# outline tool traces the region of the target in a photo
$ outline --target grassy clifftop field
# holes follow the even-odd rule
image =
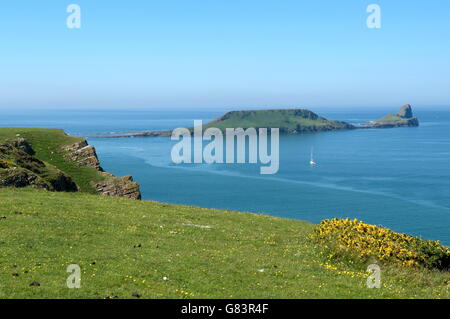
[[[366,265],[335,260],[310,239],[315,225],[304,222],[252,214],[133,200],[78,193],[60,193],[29,189],[0,189],[0,283],[0,298],[137,298],[132,295],[144,298],[450,298],[450,292],[447,287],[448,273],[434,270],[404,268],[393,265],[382,266],[382,289],[369,289],[366,285]],[[71,264],[78,264],[82,271],[81,289],[66,288],[66,267]]]
[[[81,141],[58,130],[26,129],[0,129],[0,140],[5,148],[0,150],[2,170],[17,170],[26,166],[46,177],[50,170],[59,170],[75,181],[81,191],[73,192],[58,192],[29,187],[17,188],[0,186],[0,298],[450,298],[450,276],[448,271],[435,269],[434,265],[448,265],[448,251],[437,244],[418,242],[408,237],[360,224],[335,222],[318,226],[304,222],[248,213],[243,213],[95,195],[90,182],[102,176],[95,168],[77,165],[67,159],[61,146]],[[382,276],[381,289],[369,289],[366,284],[368,275],[366,269],[379,253]],[[71,263],[81,266],[81,289],[70,289],[66,286],[67,268]],[[33,160],[19,150],[9,150],[7,140],[16,139],[17,135],[29,142],[34,152]],[[356,243],[361,243],[358,253],[365,258],[354,258],[330,249],[334,246],[348,252]],[[399,261],[417,260],[417,265],[429,265],[433,267],[403,267]],[[403,259],[395,260],[392,251],[402,253]],[[322,238],[320,242],[316,237],[318,229]]]

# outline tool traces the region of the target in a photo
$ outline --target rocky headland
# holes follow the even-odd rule
[[[0,138],[0,186],[7,187],[31,187],[45,189],[49,191],[66,192],[76,192],[88,189],[101,195],[123,197],[133,199],[140,199],[141,195],[138,183],[134,182],[131,176],[119,177],[104,171],[101,166],[94,147],[88,144],[86,140],[70,137],[64,134],[64,139],[68,141],[76,140],[76,142],[57,146],[52,143],[48,143],[48,137],[53,135],[46,132],[47,141],[40,143],[34,141],[35,145],[46,152],[53,164],[39,158],[31,144],[18,133],[13,137]],[[54,140],[61,139],[60,130],[54,133]],[[37,135],[34,131],[30,133],[33,137]],[[42,129],[39,133],[46,131]]]

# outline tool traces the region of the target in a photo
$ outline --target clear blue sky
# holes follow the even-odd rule
[[[398,106],[405,103],[417,105],[450,105],[450,0],[339,0],[279,1],[249,0],[162,0],[158,1],[118,0],[10,0],[0,2],[0,107],[184,107],[329,106]],[[72,3],[80,4],[82,11],[82,27],[78,30],[66,28],[66,7]],[[368,29],[366,25],[366,7],[372,3],[380,4],[382,11],[382,29]]]

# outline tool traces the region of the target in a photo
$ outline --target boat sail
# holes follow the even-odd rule
[[[317,165],[316,164],[315,160],[314,162],[313,153],[313,148],[311,148],[311,151],[310,162],[309,162],[311,166]]]

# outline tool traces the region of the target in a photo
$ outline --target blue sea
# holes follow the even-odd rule
[[[316,223],[325,218],[340,217],[357,218],[369,223],[386,226],[396,231],[410,233],[428,239],[440,240],[450,246],[450,108],[414,107],[415,114],[420,120],[420,128],[367,129],[286,136],[280,136],[280,169],[276,175],[259,175],[260,164],[173,164],[169,153],[174,143],[168,137],[126,138],[97,138],[101,136],[146,130],[165,130],[180,127],[191,127],[197,118],[206,122],[220,116],[225,110],[127,110],[67,110],[3,110],[0,120],[0,126],[63,128],[68,134],[87,137],[90,144],[95,146],[104,169],[118,175],[131,175],[140,183],[143,199],[174,203],[252,212],[308,221]],[[312,108],[315,112],[329,119],[341,120],[356,124],[376,119],[397,109],[375,108]],[[317,166],[309,166],[310,149],[314,147],[314,155]]]

